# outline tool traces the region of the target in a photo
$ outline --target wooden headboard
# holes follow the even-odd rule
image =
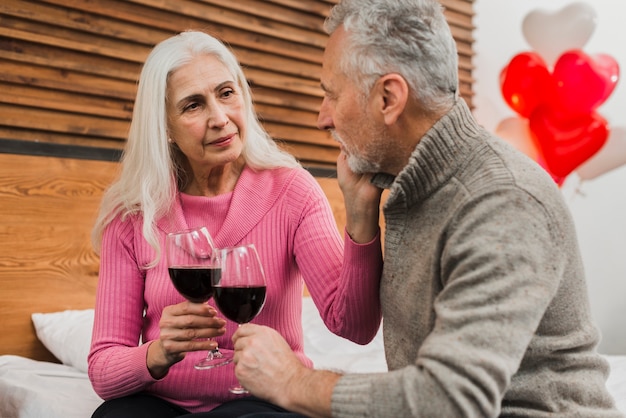
[[[0,321],[2,325],[0,335],[0,354],[17,354],[39,360],[56,360],[37,339],[31,321],[31,313],[36,312],[51,312],[69,309],[83,309],[94,305],[99,261],[91,246],[90,233],[104,189],[110,184],[116,173],[118,164],[113,162],[11,154],[0,154]]]
[[[0,153],[0,354],[15,354],[38,360],[58,361],[37,339],[31,320],[31,313],[91,308],[94,304],[99,264],[99,259],[92,249],[90,234],[103,192],[116,176],[119,163],[106,161]],[[340,232],[345,224],[345,215],[342,195],[334,178],[317,177],[332,206]]]

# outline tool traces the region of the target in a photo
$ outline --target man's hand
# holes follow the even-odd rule
[[[372,174],[357,174],[352,171],[348,165],[347,156],[342,148],[337,160],[337,172],[338,182],[344,197],[346,212],[346,230],[354,242],[362,244],[370,242],[379,232],[379,219],[381,195],[383,190],[375,186],[371,182]]]
[[[241,384],[254,395],[289,410],[309,416],[318,417],[330,416],[330,406],[332,390],[340,375],[329,372],[315,371],[304,366],[281,335],[276,331],[269,327],[252,324],[243,324],[233,336],[235,352],[234,361],[236,365],[235,374]]]
[[[302,370],[306,368],[296,356],[282,336],[272,328],[251,324],[241,325],[233,336],[235,352],[234,357],[236,375],[242,385],[257,396],[268,400],[274,403],[279,404],[286,391]]]

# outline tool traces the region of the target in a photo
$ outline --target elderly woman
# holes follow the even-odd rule
[[[305,283],[329,330],[358,343],[366,343],[374,337],[382,317],[377,292],[382,263],[377,217],[369,214],[378,211],[378,199],[347,201],[347,223],[343,241],[338,231],[329,204],[315,179],[289,154],[281,150],[261,127],[254,110],[248,83],[234,54],[217,39],[198,31],[187,31],[160,42],[147,58],[140,77],[133,118],[118,178],[105,194],[92,237],[101,257],[93,338],[89,358],[89,375],[95,390],[106,402],[94,413],[93,417],[175,417],[237,406],[238,411],[281,410],[255,398],[232,395],[226,389],[236,381],[232,364],[198,372],[193,365],[211,349],[231,350],[235,323],[225,321],[215,307],[186,301],[172,286],[163,253],[166,233],[202,226],[207,227],[218,248],[255,243],[267,275],[267,297],[265,307],[253,322],[273,327],[283,336],[305,365],[312,366],[304,353],[301,320],[301,297]],[[219,416],[238,416],[241,412],[229,414],[223,410]]]

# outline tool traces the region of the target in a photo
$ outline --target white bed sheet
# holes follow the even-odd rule
[[[86,374],[70,366],[45,362],[40,362],[17,356],[5,355],[0,357],[0,418],[88,418],[102,401],[94,392]],[[334,335],[325,328],[310,298],[304,298],[303,323],[305,331],[305,351],[314,362],[316,368],[354,372],[378,372],[387,370],[385,362],[381,331],[369,345],[361,346]],[[611,366],[611,373],[607,383],[607,387],[615,399],[619,409],[626,415],[626,355],[622,356],[606,356]]]
[[[102,401],[93,390],[87,374],[72,367],[54,363],[37,361],[22,357],[10,355],[2,355],[0,359],[0,417],[5,418],[88,418]]]
[[[626,415],[626,355],[622,355],[618,356],[615,355],[611,356],[606,356],[611,366],[611,371],[608,379],[607,380],[607,387],[609,391],[613,396],[616,402],[616,404],[619,410]]]

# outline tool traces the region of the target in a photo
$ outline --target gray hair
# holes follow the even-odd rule
[[[93,247],[100,250],[100,241],[104,228],[117,216],[125,216],[139,212],[143,217],[143,236],[156,251],[157,257],[150,266],[157,262],[161,254],[155,224],[158,218],[165,215],[171,207],[177,192],[187,182],[187,173],[183,170],[185,156],[168,142],[166,105],[168,80],[172,73],[198,56],[212,55],[222,62],[237,82],[243,97],[245,117],[247,127],[242,154],[248,166],[257,170],[278,167],[296,167],[300,165],[292,155],[280,149],[260,124],[254,108],[250,88],[239,63],[232,51],[217,39],[206,33],[198,31],[185,31],[161,42],[154,47],[147,58],[141,71],[131,124],[121,163],[120,176],[104,195],[99,215],[92,234]]]
[[[339,67],[346,77],[350,77],[365,95],[369,91],[378,77],[390,73],[397,73],[404,77],[411,89],[413,95],[422,105],[435,111],[439,111],[449,108],[454,102],[458,94],[458,57],[455,43],[439,2],[435,0],[342,0],[331,12],[325,23],[325,29],[330,35],[342,24],[347,33],[347,38],[350,46],[342,57]]]

